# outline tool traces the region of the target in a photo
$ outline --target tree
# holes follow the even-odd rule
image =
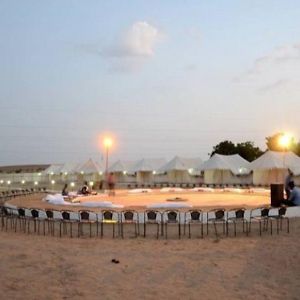
[[[248,142],[237,143],[236,145],[232,142],[227,140],[221,142],[215,146],[213,148],[213,152],[212,150],[211,156],[214,154],[218,154],[227,155],[238,154],[245,159],[249,161],[252,161],[256,159],[263,154],[263,152],[259,147],[255,147],[253,142],[247,141]]]
[[[229,155],[236,154],[236,148],[234,143],[230,141],[226,140],[221,142],[212,148],[214,149],[213,150],[210,156],[214,155],[215,154]]]

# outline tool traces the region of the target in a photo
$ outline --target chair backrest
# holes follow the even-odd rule
[[[167,218],[169,222],[176,222],[177,220],[178,212],[174,211],[171,211],[167,212]]]
[[[18,215],[21,217],[25,217],[25,209],[23,208],[18,208]]]
[[[157,217],[157,212],[152,210],[148,211],[147,210],[146,215],[148,220],[152,221],[156,221]]]
[[[62,215],[63,220],[70,220],[70,213],[66,211],[64,211],[61,213]]]
[[[90,213],[87,211],[80,211],[79,213],[81,221],[82,220],[89,220],[90,218]]]
[[[263,217],[267,217],[269,214],[269,210],[271,209],[267,208],[262,208],[261,211],[261,216]]]
[[[193,210],[195,211],[190,211],[191,220],[194,221],[199,221],[201,216],[201,211]]]
[[[221,210],[217,210],[214,212],[216,220],[217,219],[223,219],[224,217],[224,212],[225,214],[224,210],[220,209]]]
[[[103,219],[106,220],[112,220],[113,218],[113,212],[111,211],[104,211],[103,214]]]
[[[45,212],[48,219],[53,219],[54,217],[54,212],[51,210],[46,210]]]
[[[31,214],[33,218],[38,218],[39,216],[39,211],[36,209],[31,209]]]
[[[287,208],[285,207],[280,207],[278,210],[278,215],[280,216],[284,216],[286,214]]]
[[[235,217],[238,219],[243,219],[245,214],[245,210],[243,209],[239,209],[235,211]]]
[[[127,211],[123,212],[124,219],[127,221],[133,221],[134,217],[134,212],[132,211]]]

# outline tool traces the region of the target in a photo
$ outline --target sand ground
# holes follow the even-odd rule
[[[0,231],[0,253],[1,257],[0,268],[1,279],[0,281],[1,299],[149,299],[299,299],[300,291],[300,219],[291,219],[291,233],[270,234],[265,232],[261,238],[255,230],[249,238],[240,233],[237,237],[221,238],[217,240],[212,235],[203,239],[194,238],[190,240],[186,238],[169,240],[140,237],[136,239],[86,238],[63,238],[38,235]],[[117,264],[110,262],[115,258],[121,262]]]

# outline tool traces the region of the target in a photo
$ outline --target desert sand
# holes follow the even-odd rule
[[[233,237],[231,229],[229,238],[222,235],[216,238],[212,229],[204,239],[198,238],[194,228],[192,239],[183,236],[181,240],[177,239],[175,226],[170,232],[168,241],[162,237],[156,241],[154,231],[150,231],[146,239],[142,237],[133,238],[133,227],[125,229],[126,238],[111,239],[111,229],[107,228],[103,239],[94,237],[69,238],[69,234],[59,238],[56,230],[56,236],[23,233],[18,229],[16,233],[8,227],[8,231],[0,231],[0,250],[1,256],[0,271],[1,277],[0,286],[2,299],[153,299],[299,299],[300,291],[300,218],[291,218],[290,233],[286,233],[285,225],[280,234],[266,232],[260,237],[256,225],[248,237],[239,230],[237,237]],[[41,195],[36,197],[18,198],[10,201],[14,204],[30,206],[40,204],[41,208],[49,205],[41,201]],[[116,259],[120,263],[113,263],[111,259]]]
[[[151,238],[124,239],[64,238],[0,231],[0,244],[1,260],[0,267],[1,279],[0,284],[2,299],[164,299],[299,299],[300,291],[300,258],[299,247],[300,219],[291,219],[291,234],[283,233],[272,235],[266,233],[260,238],[257,232],[248,237],[242,236],[216,239],[212,236],[204,239],[158,240]],[[112,258],[119,260],[119,264],[111,263]]]

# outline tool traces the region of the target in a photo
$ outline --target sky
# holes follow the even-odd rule
[[[265,137],[286,130],[299,139],[300,119],[300,6],[299,0],[211,0],[117,1],[113,0],[75,1],[68,0],[32,1],[0,0],[0,165],[47,163],[80,162],[92,158],[98,161],[103,159],[103,147],[100,140],[107,134],[113,136],[114,144],[109,154],[111,161],[119,159],[130,160],[145,158],[163,158],[170,159],[175,156],[207,158],[214,145],[224,140],[236,142],[252,141],[265,150]]]

